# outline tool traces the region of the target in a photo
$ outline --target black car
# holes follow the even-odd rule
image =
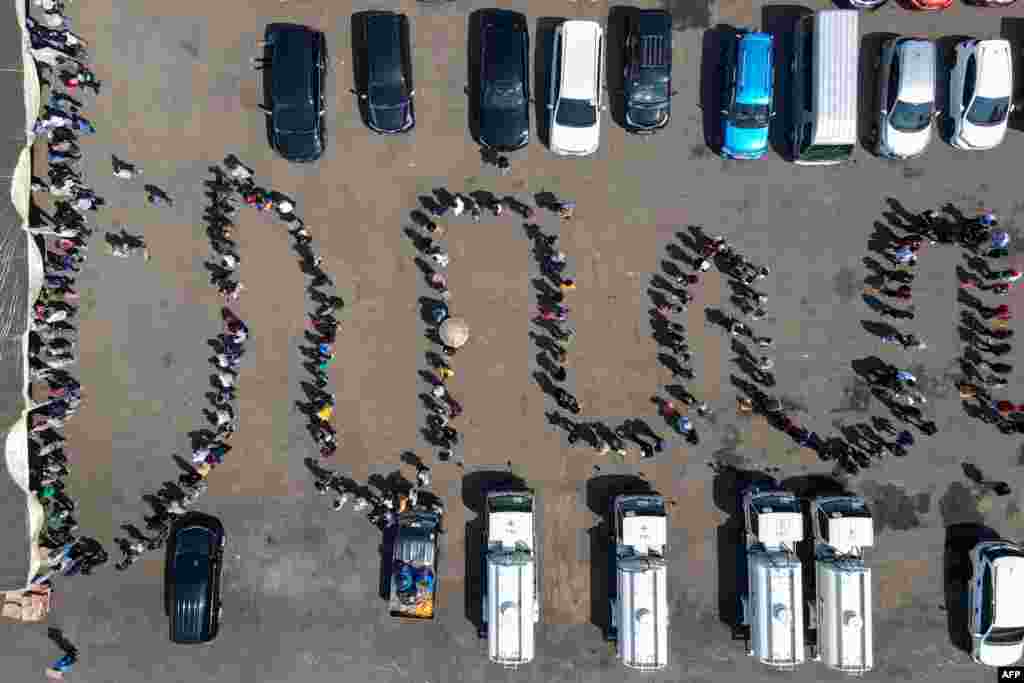
[[[185,515],[175,523],[168,541],[165,581],[165,611],[169,618],[171,642],[186,644],[209,642],[217,636],[221,616],[220,587],[225,536],[222,524],[217,518],[197,512],[192,512]]]
[[[628,15],[624,53],[625,62],[623,86],[625,121],[627,130],[636,133],[652,133],[665,127],[669,122],[671,114],[671,97],[675,94],[671,88],[672,54],[672,19],[670,13],[660,10],[638,10]]]
[[[479,141],[483,146],[502,151],[516,150],[528,145],[530,124],[529,109],[529,76],[528,61],[529,39],[526,18],[522,13],[505,10],[489,10],[481,18],[480,55],[480,70],[478,88]]]
[[[270,137],[273,148],[287,160],[295,162],[311,162],[320,158],[325,148],[324,124],[323,119],[326,107],[324,88],[327,60],[325,39],[323,33],[305,26],[279,23],[266,26],[264,43],[269,55],[264,67],[265,77],[269,77],[269,102],[262,107],[269,117]]]
[[[404,14],[372,11],[360,13],[353,16],[353,55],[361,114],[367,126],[376,133],[391,134],[407,132],[415,126],[409,21]]]

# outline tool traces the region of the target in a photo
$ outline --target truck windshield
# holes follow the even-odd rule
[[[1017,627],[1013,628],[992,628],[987,639],[990,644],[997,645],[1015,645],[1024,641],[1024,627]]]
[[[506,512],[532,512],[532,497],[527,495],[504,495],[494,497],[489,499],[489,507],[490,511],[495,513]]]
[[[799,159],[807,161],[842,161],[847,159],[853,154],[854,145],[814,145],[805,148],[801,153]]]

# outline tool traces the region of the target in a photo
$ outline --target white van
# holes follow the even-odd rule
[[[593,154],[599,148],[602,90],[603,29],[596,21],[570,20],[559,25],[555,32],[551,78],[552,87],[547,106],[550,115],[549,136],[550,149],[556,154],[567,156],[583,156]]]
[[[971,656],[977,663],[995,667],[1015,665],[1024,655],[1024,610],[1020,609],[1024,601],[1024,548],[1007,540],[981,541],[969,553],[973,576],[969,585],[969,629],[972,643]]]
[[[483,620],[485,624],[490,660],[511,669],[532,661],[535,655],[535,625],[540,619],[536,561],[536,542],[534,520],[534,494],[530,491],[489,492],[486,500],[485,581],[483,588]]]
[[[667,544],[667,517],[663,498],[656,494],[617,495],[612,504],[613,540],[615,547],[615,596],[612,600],[610,637],[616,640],[618,657],[626,667],[643,671],[661,670],[668,665],[668,641],[669,603],[667,593],[667,565],[665,555]]]
[[[832,669],[852,675],[860,675],[873,669],[873,622],[871,569],[864,564],[862,550],[873,545],[873,521],[869,510],[862,498],[851,496],[818,497],[811,502],[810,512],[815,541],[815,559],[817,598],[817,659]]]
[[[791,128],[789,133],[793,162],[804,165],[833,165],[849,160],[857,142],[858,63],[859,49],[858,12],[851,10],[823,10],[798,20],[794,36],[794,54],[791,69],[793,91]]]

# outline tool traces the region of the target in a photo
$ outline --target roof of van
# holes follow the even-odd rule
[[[770,34],[750,32],[743,35],[740,40],[738,52],[738,64],[736,101],[748,104],[770,104],[772,95],[771,89],[772,73],[772,38]]]
[[[835,517],[829,519],[827,532],[829,545],[833,547],[841,554],[846,554],[856,549],[871,547],[873,543],[873,520],[869,517]]]
[[[1012,88],[1012,64],[1009,41],[1003,39],[979,40],[976,47],[979,64],[978,69],[979,73],[984,73],[984,77],[979,77],[977,81],[977,95],[983,97],[1001,98],[1010,96]]]
[[[403,15],[387,12],[374,12],[367,15],[366,20],[366,37],[367,47],[373,57],[369,62],[369,68],[384,71],[369,75],[372,80],[379,80],[383,77],[388,76],[385,80],[392,82],[400,82],[402,77],[402,64],[400,28],[403,20]]]
[[[813,71],[814,81],[814,102],[817,119],[813,145],[847,145],[856,143],[857,127],[858,54],[859,50],[858,12],[853,10],[824,10],[818,12],[815,18]]]
[[[312,98],[311,85],[312,69],[314,65],[314,47],[316,39],[316,32],[305,27],[290,25],[276,33],[273,50],[272,88],[276,102],[293,106],[299,106]]]
[[[1024,615],[1018,607],[1024,600],[1024,558],[1016,555],[1008,555],[995,559],[992,563],[994,600],[996,607],[994,611],[994,626],[1002,628],[1014,628],[1024,626]]]
[[[560,94],[563,98],[590,101],[596,97],[599,66],[600,40],[602,32],[601,25],[594,21],[580,20],[569,20],[561,24],[561,40],[562,50]]]

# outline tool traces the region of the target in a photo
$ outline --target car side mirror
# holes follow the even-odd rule
[[[326,114],[326,109],[321,109],[319,112],[319,116],[322,116]]]
[[[729,111],[727,109],[723,109],[719,112],[723,115],[728,115]]]
[[[554,105],[552,104],[546,104],[546,109],[551,110],[555,109],[554,108]]]
[[[670,97],[673,97],[679,94],[679,92],[680,91],[674,90],[670,92]]]
[[[768,114],[770,118],[774,118],[776,116],[777,112],[776,111],[772,111]]]
[[[408,96],[411,97],[415,95],[415,89],[414,89],[410,91]]]
[[[271,114],[271,110],[266,105],[260,104],[258,106],[265,114],[269,115]]]
[[[607,106],[605,105],[601,105],[600,108],[601,111],[605,111],[607,110]]]

